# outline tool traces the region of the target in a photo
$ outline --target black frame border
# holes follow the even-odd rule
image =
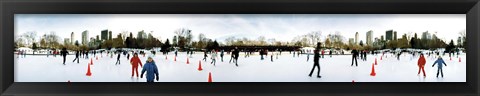
[[[156,1],[150,0],[106,0],[102,1],[90,0],[46,0],[42,1],[30,0],[4,0],[0,2],[1,11],[0,34],[0,59],[1,63],[0,90],[3,95],[116,95],[210,95],[214,94],[219,95],[314,95],[378,95],[433,95],[437,96],[468,95],[478,95],[479,91],[478,89],[479,85],[478,80],[480,76],[478,72],[478,50],[478,31],[480,10],[478,0],[367,0],[338,0],[332,1],[320,0],[316,1],[310,0],[246,0],[242,1],[230,0],[160,0]],[[13,50],[14,26],[14,14],[466,14],[467,20],[467,44],[470,54],[467,54],[467,83],[402,83],[398,82],[388,83],[363,83],[365,82],[353,83],[349,82],[337,83],[328,82],[324,83],[293,82],[281,83],[275,83],[271,82],[263,83],[230,82],[220,83],[155,83],[151,84],[143,83],[25,83],[13,82],[14,64]]]

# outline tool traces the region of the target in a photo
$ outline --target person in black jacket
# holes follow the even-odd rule
[[[75,58],[73,61],[74,63],[76,60],[78,64],[79,62],[79,56],[80,54],[78,50],[77,50],[75,54],[76,57]]]
[[[120,58],[121,54],[118,52],[117,51],[118,56],[117,57],[117,62],[115,64],[116,66],[118,62],[119,66],[120,64]]]
[[[320,56],[319,51],[321,43],[319,42],[317,43],[317,47],[314,51],[314,63],[311,71],[309,75],[307,75],[311,77],[313,72],[316,67],[318,68],[317,77],[317,78],[321,78],[320,74],[319,76],[320,72],[320,68],[319,61]]]
[[[238,67],[238,63],[239,51],[238,47],[235,47],[235,48],[233,52],[234,56],[234,61],[237,67]]]
[[[352,52],[352,62],[351,66],[353,66],[355,60],[355,65],[358,66],[357,58],[359,53],[358,52],[356,49],[353,49]]]
[[[63,48],[61,52],[61,54],[63,57],[63,63],[65,66],[66,57],[68,53],[69,52],[65,49],[67,48]]]

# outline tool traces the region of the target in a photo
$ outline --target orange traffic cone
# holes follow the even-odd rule
[[[176,61],[176,57],[174,57],[174,61]]]
[[[372,70],[370,76],[375,76],[376,75],[375,71],[374,64],[372,64]]]
[[[93,61],[91,57],[91,59],[90,64],[93,65]]]
[[[212,79],[211,72],[209,72],[208,82],[212,82]]]
[[[203,70],[201,65],[201,61],[199,59],[199,65],[198,70],[201,71]]]
[[[91,76],[92,74],[90,70],[90,64],[88,64],[88,69],[86,75],[87,76]]]
[[[186,64],[189,64],[189,58],[187,56],[187,60]]]
[[[375,58],[375,65],[377,65],[377,58]]]

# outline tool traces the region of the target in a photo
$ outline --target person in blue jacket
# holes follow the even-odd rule
[[[156,78],[157,82],[159,80],[159,76],[157,67],[155,63],[151,57],[148,57],[146,64],[144,65],[142,70],[140,78],[143,78],[144,73],[147,72],[146,76],[147,82],[154,82],[154,78]]]
[[[438,56],[438,59],[433,63],[432,67],[434,67],[435,64],[438,64],[438,68],[436,77],[438,78],[439,73],[441,72],[442,79],[443,77],[443,70],[442,69],[443,65],[447,66],[443,59],[441,58],[443,57]]]

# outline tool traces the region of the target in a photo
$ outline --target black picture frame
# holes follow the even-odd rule
[[[41,1],[35,0],[1,0],[0,5],[1,12],[0,35],[0,59],[1,63],[0,90],[2,95],[59,95],[63,96],[80,95],[113,95],[117,96],[122,95],[134,96],[139,95],[152,95],[156,96],[161,95],[193,95],[197,96],[202,95],[276,95],[300,96],[305,95],[365,95],[369,96],[378,95],[384,96],[409,95],[428,95],[443,96],[466,95],[477,96],[480,91],[478,89],[479,85],[478,80],[479,76],[478,69],[480,69],[478,65],[478,43],[480,5],[477,0],[334,0],[330,1],[324,0],[244,0],[240,1],[234,0],[120,0],[45,0]],[[238,82],[206,83],[102,83],[98,82],[86,83],[34,83],[14,82],[14,65],[15,59],[13,55],[14,25],[14,14],[466,14],[467,22],[467,43],[468,49],[467,60],[467,73],[466,82],[462,83],[423,83],[419,82],[411,83],[402,83],[398,82],[388,83],[367,83],[363,82],[353,83],[349,82],[333,83],[321,83],[295,82],[275,83],[271,82],[255,83]]]

